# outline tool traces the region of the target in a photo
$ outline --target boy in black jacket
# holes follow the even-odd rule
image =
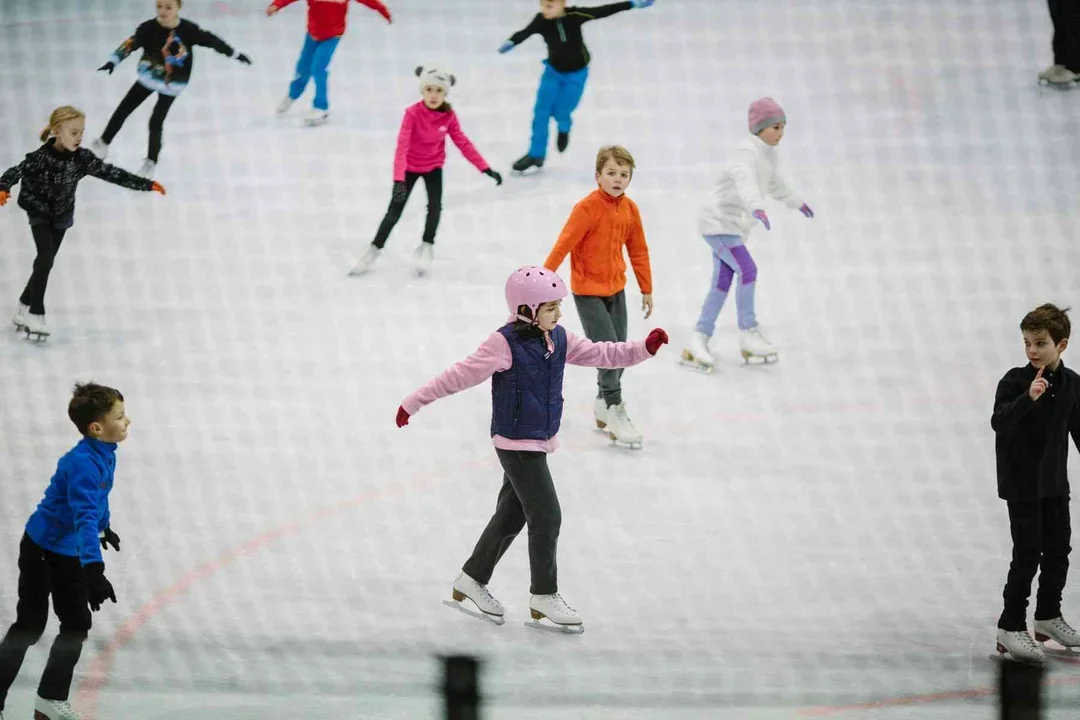
[[[996,434],[998,496],[1007,501],[1013,545],[1012,560],[1003,594],[1004,609],[997,626],[998,651],[1027,662],[1042,662],[1045,658],[1042,648],[1027,633],[1026,608],[1036,570],[1041,568],[1035,613],[1035,639],[1042,643],[1049,638],[1067,647],[1080,647],[1080,635],[1063,620],[1061,610],[1062,592],[1066,581],[1071,530],[1069,506],[1069,485],[1066,471],[1069,433],[1080,450],[1080,375],[1066,368],[1060,357],[1067,347],[1071,329],[1067,311],[1046,303],[1026,315],[1020,324],[1029,365],[1009,370],[998,384],[991,424]]]

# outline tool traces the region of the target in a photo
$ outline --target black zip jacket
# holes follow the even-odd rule
[[[616,13],[633,8],[629,1],[590,8],[567,7],[563,17],[549,21],[538,13],[526,28],[510,36],[509,40],[517,46],[534,34],[540,34],[548,46],[548,64],[557,71],[566,73],[578,71],[586,67],[590,61],[590,56],[583,40],[581,27],[585,22],[610,16]]]

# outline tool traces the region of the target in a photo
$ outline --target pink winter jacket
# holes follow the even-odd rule
[[[394,182],[404,181],[406,172],[424,173],[443,166],[445,162],[445,139],[448,134],[466,158],[482,172],[490,167],[465,135],[453,110],[444,112],[428,109],[422,101],[406,108],[398,138],[394,166]]]
[[[489,336],[472,355],[456,363],[402,401],[402,407],[411,416],[416,414],[420,408],[437,400],[477,385],[491,377],[494,373],[507,370],[512,366],[512,354],[506,338],[498,330]],[[566,330],[567,344],[566,364],[611,369],[629,367],[652,357],[646,348],[644,341],[616,342],[595,342],[576,336]],[[494,447],[505,450],[553,452],[558,448],[557,435],[545,440],[517,440],[495,435],[492,439]]]

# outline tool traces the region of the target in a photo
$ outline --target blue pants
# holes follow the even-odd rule
[[[314,108],[325,111],[329,108],[327,88],[328,67],[341,37],[336,37],[321,41],[315,41],[310,35],[306,35],[304,44],[296,66],[296,72],[289,88],[289,97],[294,100],[298,99],[304,91],[310,78],[314,79],[315,91]]]
[[[739,276],[739,284],[736,291],[736,305],[738,317],[738,326],[742,331],[757,326],[754,304],[754,298],[757,266],[739,236],[733,235],[707,235],[703,237],[713,250],[713,269],[711,286],[702,308],[696,330],[708,336],[712,336],[718,316],[722,308],[735,275]]]
[[[534,110],[531,141],[528,156],[545,159],[548,141],[550,118],[555,118],[559,132],[569,132],[572,124],[571,114],[580,102],[588,75],[588,67],[569,73],[558,72],[545,63],[545,69],[538,88]]]

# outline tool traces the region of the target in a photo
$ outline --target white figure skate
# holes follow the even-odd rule
[[[776,362],[778,357],[776,348],[761,334],[759,327],[755,327],[741,331],[740,336],[741,353],[745,363],[749,364],[758,361],[765,363]]]
[[[1080,634],[1067,623],[1061,616],[1048,620],[1036,620],[1034,624],[1034,631],[1035,639],[1045,654],[1058,657],[1067,657],[1080,658]],[[1053,640],[1061,648],[1046,645],[1048,640]]]
[[[1039,85],[1048,86],[1060,89],[1068,89],[1074,87],[1080,79],[1080,75],[1074,73],[1063,66],[1054,64],[1049,67],[1038,75]]]
[[[291,107],[294,101],[292,98],[287,95],[278,105],[276,108],[276,115],[284,115]]]
[[[35,703],[34,720],[81,720],[81,716],[73,709],[67,701],[63,701],[47,700],[37,696]]]
[[[364,275],[372,270],[376,261],[381,253],[382,249],[370,244],[367,250],[350,270],[348,274],[350,276]]]
[[[29,305],[24,305],[20,302],[18,306],[17,311],[13,317],[12,322],[17,331],[21,331],[25,326],[28,314],[29,314]]]
[[[597,428],[602,430],[607,427],[608,409],[607,402],[601,397],[599,397],[594,400],[594,418]]]
[[[305,125],[312,127],[323,125],[328,122],[329,110],[321,110],[313,108],[304,119]]]
[[[584,632],[583,620],[577,612],[567,604],[559,594],[555,593],[548,595],[532,595],[529,604],[532,621],[526,622],[526,626],[545,630],[575,634],[580,634]],[[541,622],[546,618],[550,624]]]
[[[156,169],[156,162],[145,158],[139,170],[136,174],[140,177],[148,179],[153,179],[153,176]]]
[[[433,243],[422,242],[414,252],[413,259],[414,271],[418,277],[424,277],[429,273],[433,260]]]
[[[21,330],[26,333],[27,338],[36,340],[42,342],[50,335],[50,331],[45,321],[45,314],[37,315],[29,313],[26,316],[26,320]]]
[[[628,416],[625,403],[609,406],[607,410],[607,424],[606,429],[611,440],[615,443],[620,443],[628,446],[632,449],[641,449],[643,438],[642,434],[634,425]]]
[[[1046,657],[1043,651],[1026,631],[1008,631],[997,629],[997,650],[999,657],[1004,658],[1006,654],[1014,660],[1034,664],[1041,664],[1045,662]]]
[[[681,354],[680,364],[704,373],[711,373],[714,369],[715,361],[708,348],[709,336],[699,331],[695,331],[689,340],[688,347],[683,350]]]
[[[452,592],[452,600],[443,600],[444,604],[457,609],[464,613],[487,621],[497,625],[502,625],[505,621],[504,615],[505,608],[490,592],[485,585],[481,584],[462,571],[454,582]],[[477,610],[473,610],[461,604],[464,599],[470,600]]]
[[[103,161],[107,158],[109,149],[109,144],[105,143],[101,138],[97,138],[91,143],[90,148],[91,152]]]

